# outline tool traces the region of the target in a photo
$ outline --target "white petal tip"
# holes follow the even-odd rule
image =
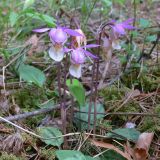
[[[74,77],[79,78],[82,76],[81,71],[81,65],[76,65],[72,64],[69,69],[70,74]]]
[[[112,46],[114,50],[115,49],[120,50],[121,49],[121,45],[117,42],[112,42]]]
[[[62,60],[64,56],[63,48],[56,51],[54,47],[51,47],[48,52],[49,52],[49,54],[50,58],[51,58],[57,62],[63,61]]]

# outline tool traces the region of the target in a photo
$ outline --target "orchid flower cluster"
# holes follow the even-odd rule
[[[69,70],[70,74],[74,77],[79,78],[82,76],[82,65],[86,60],[88,56],[92,58],[99,58],[85,49],[90,48],[98,47],[100,45],[93,44],[85,45],[87,44],[85,35],[81,29],[75,29],[75,30],[64,27],[59,27],[59,26],[56,28],[47,28],[37,29],[33,30],[34,32],[41,33],[49,31],[49,37],[52,43],[52,45],[48,51],[50,58],[57,62],[61,62],[63,59],[66,53],[68,53],[70,57],[70,60],[71,64],[69,68]],[[65,47],[65,45],[70,35],[71,36],[72,36],[71,40],[72,48],[69,48]],[[84,44],[84,46],[81,45]]]
[[[136,28],[130,24],[133,23],[133,19],[128,19],[128,20],[118,23],[117,24],[115,20],[114,20],[109,23],[108,24],[108,25],[111,29],[108,36],[105,36],[103,39],[103,46],[107,51],[110,56],[111,54],[113,49],[115,49],[120,50],[121,48],[120,44],[119,43],[119,38],[122,36],[126,35],[126,31],[124,30],[132,30]]]
[[[88,57],[95,58],[93,59],[99,58],[88,51],[87,52],[87,48],[94,48],[100,46],[96,44],[91,44],[87,45],[87,41],[85,35],[81,29],[75,29],[75,30],[64,27],[57,26],[57,28],[46,28],[36,29],[32,31],[39,33],[48,32],[49,30],[49,35],[50,41],[53,43],[48,52],[50,57],[50,58],[57,62],[61,62],[67,53],[70,57],[70,63],[69,72],[73,77],[80,78],[82,75],[82,66],[85,62]],[[121,49],[121,47],[119,44],[119,37],[125,35],[126,33],[125,29],[130,30],[134,29],[136,28],[129,24],[133,22],[133,19],[129,19],[127,20],[117,24],[115,20],[114,20],[109,23],[108,24],[108,25],[111,29],[109,35],[104,37],[103,40],[103,46],[106,50],[107,48],[107,53],[112,54],[112,50],[115,49]],[[70,35],[71,37],[70,48],[67,48],[66,45],[65,45],[69,37]]]

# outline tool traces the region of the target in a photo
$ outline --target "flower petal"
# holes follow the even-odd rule
[[[63,29],[66,33],[72,36],[84,36],[82,35],[76,31],[71,29]]]
[[[61,48],[57,50],[56,50],[54,46],[52,46],[49,50],[49,56],[54,60],[57,62],[63,61],[62,60],[64,56],[64,53],[63,48]]]
[[[67,53],[73,50],[74,49],[70,49],[66,47],[64,47],[63,50],[66,54]]]
[[[42,29],[37,29],[31,30],[34,32],[41,33],[49,31],[51,28],[40,28]]]
[[[112,45],[113,49],[115,49],[120,50],[121,48],[121,46],[118,40],[114,40],[116,41],[112,41]]]
[[[83,48],[95,48],[101,46],[97,44],[91,44],[83,46]]]
[[[123,28],[130,30],[136,29],[136,27],[126,24],[122,26],[125,27]]]
[[[122,22],[124,24],[128,24],[133,23],[134,19],[135,18],[130,18]]]
[[[51,29],[51,31],[49,33],[50,38],[52,42],[61,43],[65,43],[67,39],[67,34],[60,28],[56,28],[58,29]]]
[[[116,32],[122,35],[125,35],[126,33],[124,28],[122,24],[116,24],[113,28],[114,32]]]
[[[70,68],[69,69],[70,74],[74,77],[79,78],[82,76],[81,69],[82,68],[81,64],[77,65],[78,64],[71,64]]]
[[[83,50],[86,55],[93,58],[97,59],[98,57],[89,52],[90,51]]]
[[[77,64],[81,64],[85,62],[86,57],[84,53],[84,50],[82,49],[75,49],[77,50],[72,50],[71,55],[71,59],[72,63]]]

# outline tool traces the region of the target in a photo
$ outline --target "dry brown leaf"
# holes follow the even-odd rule
[[[36,34],[32,36],[26,41],[26,45],[31,45],[31,47],[29,51],[28,50],[28,55],[30,55],[31,56],[36,48],[38,44],[38,38]]]
[[[18,154],[23,148],[23,140],[21,135],[19,134],[21,133],[16,133],[12,135],[9,135],[2,143],[3,151],[6,151],[10,153],[11,152],[16,153],[14,154]]]
[[[132,159],[129,153],[121,151],[120,149],[111,144],[98,141],[92,140],[91,139],[92,144],[94,144],[96,146],[105,148],[114,150],[115,151],[121,155],[128,160],[132,160]]]
[[[134,156],[135,158],[133,159],[138,160],[146,160],[148,156],[148,154],[149,148],[153,138],[154,134],[155,133],[142,133],[139,137],[134,149]]]
[[[30,45],[31,44],[33,46],[37,46],[38,42],[38,38],[36,34],[32,35],[26,42],[26,45]]]
[[[0,98],[0,111],[6,113],[9,111],[9,101],[5,95],[1,95]]]

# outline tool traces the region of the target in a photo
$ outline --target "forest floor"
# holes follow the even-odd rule
[[[12,1],[8,0],[0,0],[0,25],[1,29],[0,34],[0,160],[53,160],[57,158],[60,160],[106,160],[126,160],[156,160],[160,159],[160,57],[160,1],[130,1],[120,0],[119,2],[108,0],[97,1],[99,0],[77,1],[73,0],[59,1],[46,0],[46,1],[27,0],[23,2],[19,0]],[[86,37],[87,44],[94,43],[104,44],[98,38],[100,30],[105,23],[115,19],[120,22],[129,18],[134,18],[133,24],[136,29],[130,31],[124,36],[120,38],[121,50],[114,50],[109,58],[103,46],[92,50],[92,52],[100,58],[96,60],[87,61],[83,64],[82,77],[77,80],[68,74],[69,59],[65,56],[65,62],[57,63],[52,60],[48,55],[48,50],[51,44],[46,32],[41,34],[33,32],[33,29],[41,27],[55,27],[56,23],[72,28],[80,26]],[[109,61],[109,66],[107,72],[105,68]],[[84,107],[80,106],[85,101]]]

